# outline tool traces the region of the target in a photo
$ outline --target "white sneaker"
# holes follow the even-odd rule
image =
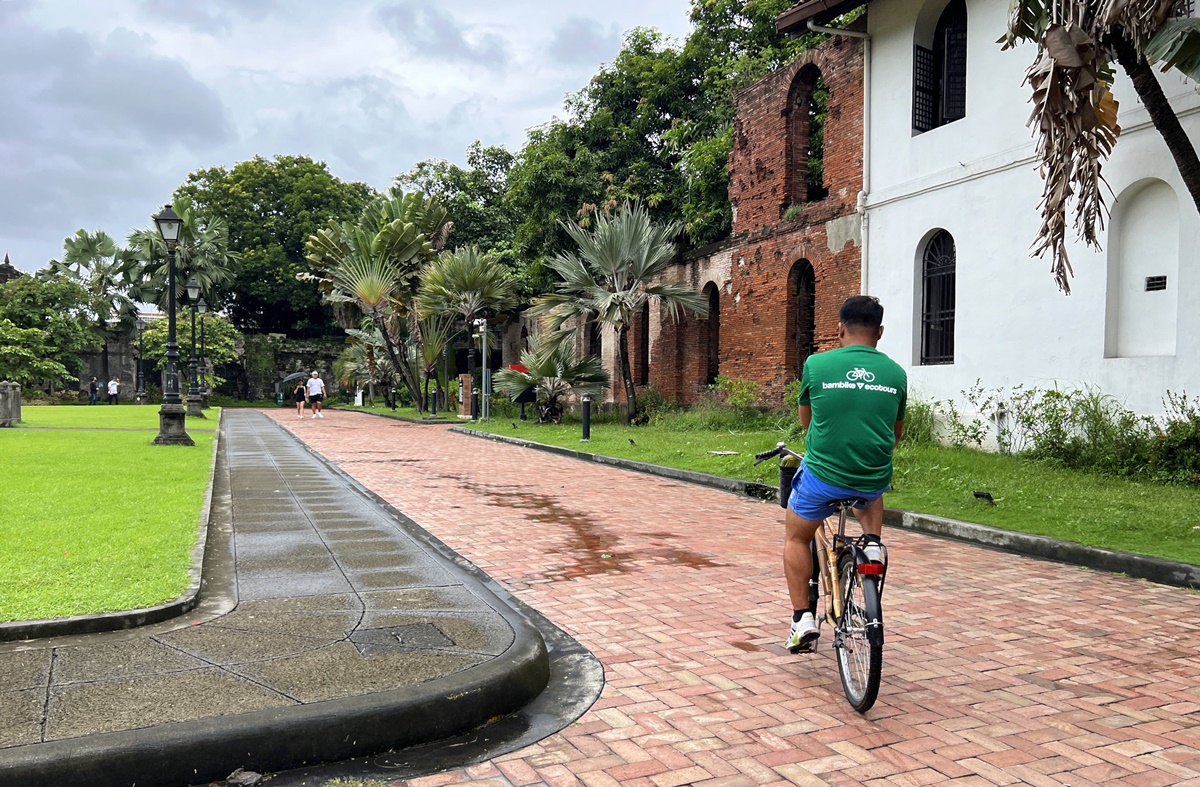
[[[884,553],[882,545],[876,541],[870,541],[865,544],[863,551],[866,558],[873,563],[884,563]]]
[[[315,414],[311,416],[311,419],[316,419],[317,417],[317,415]]]
[[[316,417],[324,419],[322,418],[324,417],[322,413],[318,413]]]
[[[792,621],[790,635],[784,646],[793,654],[804,652],[812,652],[820,634],[812,613],[806,611],[799,621]]]

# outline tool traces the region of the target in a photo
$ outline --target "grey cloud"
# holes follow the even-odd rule
[[[597,64],[602,61],[611,59],[619,51],[621,40],[620,30],[615,24],[605,27],[594,20],[575,17],[568,20],[554,31],[548,51],[555,58],[560,62]]]
[[[424,4],[415,0],[405,0],[383,6],[377,10],[378,19],[391,34],[421,56],[439,60],[472,62],[494,66],[504,64],[508,59],[508,52],[504,40],[494,34],[484,34],[474,44],[463,35],[463,25],[434,6]]]
[[[141,6],[149,16],[188,26],[196,31],[212,35],[229,32],[238,17],[254,20],[262,20],[280,7],[279,0],[208,0],[204,3],[192,2],[180,2],[176,0],[142,0]]]
[[[74,228],[101,226],[131,204],[159,200],[163,177],[175,178],[180,152],[211,149],[233,137],[228,113],[216,93],[192,77],[180,63],[150,53],[145,38],[122,30],[100,40],[67,30],[45,31],[26,25],[20,16],[10,16],[0,31],[0,50],[5,52],[6,67],[0,71],[0,94],[6,97],[5,120],[0,129],[0,239],[38,239],[53,250]],[[129,227],[105,226],[112,235],[122,235]]]

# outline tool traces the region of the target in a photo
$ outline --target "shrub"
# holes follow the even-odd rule
[[[1167,410],[1164,425],[1154,438],[1149,460],[1150,471],[1154,479],[1161,482],[1195,485],[1200,485],[1200,397],[1189,401],[1185,392],[1178,394],[1168,391],[1163,402]]]
[[[929,444],[934,442],[936,434],[936,414],[935,403],[918,399],[911,399],[907,402],[904,423],[903,442],[913,444]]]
[[[756,403],[761,395],[762,385],[756,382],[740,378],[730,378],[719,374],[716,379],[715,388],[716,392],[722,396],[727,404],[736,409],[747,409]]]

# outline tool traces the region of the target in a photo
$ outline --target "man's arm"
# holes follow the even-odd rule
[[[811,405],[805,404],[801,404],[798,408],[798,417],[803,428],[807,431],[812,421],[812,412]]]
[[[896,421],[894,425],[895,444],[898,445],[902,437],[903,432],[904,422],[902,421]]]

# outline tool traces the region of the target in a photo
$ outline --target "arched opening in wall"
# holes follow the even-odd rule
[[[794,264],[789,272],[787,324],[788,336],[788,355],[792,362],[792,374],[794,379],[800,379],[805,361],[816,351],[815,309],[815,271],[811,263],[806,259],[801,259]]]
[[[711,385],[715,383],[720,371],[719,355],[720,345],[720,307],[719,290],[716,285],[710,282],[703,290],[708,306],[707,318],[703,328],[704,357],[706,361],[705,383]]]
[[[1114,205],[1108,248],[1108,271],[1106,293],[1105,357],[1173,356],[1176,352],[1178,306],[1179,240],[1179,201],[1173,188],[1161,179],[1146,179],[1124,190]]]
[[[920,365],[945,365],[954,363],[954,345],[956,286],[956,250],[953,238],[947,231],[939,229],[935,231],[925,244],[921,257],[921,334]]]
[[[520,333],[520,340],[519,353],[525,352],[529,347],[529,335],[528,326],[522,325]]]
[[[809,63],[798,71],[789,90],[788,105],[785,111],[788,117],[787,176],[787,192],[783,209],[794,208],[824,199],[828,194],[824,176],[825,130],[829,93],[818,68]]]
[[[591,314],[588,320],[587,331],[587,354],[593,356],[602,357],[603,350],[602,331],[602,325],[596,318],[596,314]]]
[[[637,384],[644,386],[649,384],[650,336],[650,304],[647,300],[643,305],[640,313],[637,351],[638,371]]]
[[[915,133],[921,133],[963,118],[966,113],[967,46],[967,12],[965,0],[952,0],[943,7],[935,20],[932,14],[936,11],[937,0],[932,0],[919,15],[914,45],[912,128]]]

